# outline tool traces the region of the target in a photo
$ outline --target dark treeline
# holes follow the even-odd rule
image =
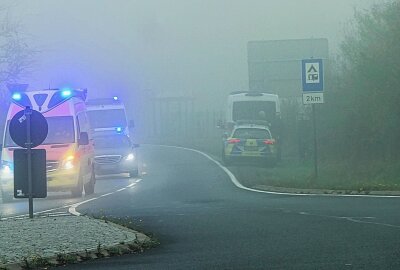
[[[322,157],[331,160],[338,160],[353,163],[369,161],[394,161],[400,157],[400,0],[389,3],[376,5],[370,11],[357,12],[353,23],[348,31],[345,39],[341,46],[340,56],[332,62],[329,76],[329,88],[325,95],[326,103],[318,107],[319,113],[319,137]]]

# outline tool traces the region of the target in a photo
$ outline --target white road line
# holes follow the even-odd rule
[[[104,194],[103,194],[98,197],[92,198],[88,200],[87,200],[65,207],[69,207],[68,212],[72,214],[72,215],[79,216],[82,214],[76,210],[76,208],[88,202],[95,200],[97,200],[103,197],[109,196],[122,191],[128,188],[132,188],[137,183],[132,183],[127,186],[118,190]],[[140,178],[139,180],[141,180]]]
[[[361,219],[375,219],[375,217],[355,217],[337,216],[323,215],[307,213],[308,212],[300,212],[297,214],[304,215],[318,217],[328,218],[340,220],[344,220],[355,223],[366,224],[382,226],[390,227],[395,228],[400,228],[400,225],[388,224],[390,223],[375,222],[364,220]]]
[[[60,206],[62,207],[58,207],[54,208],[41,211],[35,212],[34,211],[34,215],[42,214],[50,212],[57,210],[63,209],[67,207],[70,207],[68,206]],[[22,218],[27,217],[30,215],[28,214],[24,214],[20,215],[14,216],[2,218],[1,220],[14,219]]]
[[[96,197],[76,203],[72,204],[65,205],[58,207],[44,210],[36,212],[34,212],[34,215],[36,215],[50,212],[63,209],[68,207],[68,212],[73,215],[80,216],[81,214],[76,209],[77,207],[82,205],[88,202],[93,201],[99,199],[103,197],[109,196],[116,193],[123,191],[128,188],[132,188],[137,183],[132,183],[127,186],[123,188],[116,190],[116,191],[100,195]],[[21,214],[23,215],[18,215],[14,216],[1,218],[0,220],[4,220],[13,219],[23,218],[28,216],[28,214]],[[139,182],[143,179],[139,179],[135,182]]]
[[[299,196],[327,197],[355,197],[378,198],[400,198],[400,196],[390,195],[366,195],[358,194],[360,195],[354,194],[355,195],[349,194],[303,194],[284,192],[278,192],[259,190],[251,188],[246,187],[242,185],[231,171],[209,155],[205,153],[198,150],[184,147],[165,145],[153,145],[158,146],[170,148],[180,149],[197,153],[205,157],[216,164],[218,166],[228,175],[232,183],[237,187],[241,189],[254,192],[261,193],[276,195]]]
[[[72,214],[73,215],[78,216],[82,215],[80,213],[76,211],[76,208],[81,205],[88,202],[96,200],[102,197],[103,197],[104,193],[103,195],[86,200],[70,205],[68,209],[68,212]]]

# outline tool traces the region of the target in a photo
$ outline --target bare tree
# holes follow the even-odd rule
[[[0,7],[0,90],[0,102],[5,104],[8,96],[8,92],[6,89],[6,85],[10,83],[16,83],[23,79],[27,74],[31,72],[34,62],[34,54],[37,52],[28,46],[27,40],[22,31],[23,27],[19,22],[12,20],[9,14],[9,7]]]

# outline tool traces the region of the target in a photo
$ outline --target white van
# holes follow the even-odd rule
[[[86,102],[87,112],[92,130],[95,134],[113,134],[117,133],[122,134],[129,136],[129,127],[133,128],[133,122],[128,122],[128,121],[124,104],[120,101],[118,97],[114,97],[112,98],[105,98],[91,99]]]

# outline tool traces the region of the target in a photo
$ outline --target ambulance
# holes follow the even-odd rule
[[[37,149],[46,149],[46,161],[47,181],[48,191],[67,191],[71,192],[72,197],[81,197],[84,189],[86,195],[94,193],[96,178],[95,179],[93,159],[94,150],[89,123],[86,111],[86,106],[85,102],[87,94],[87,90],[65,88],[63,89],[57,89],[33,91],[20,91],[11,93],[12,101],[8,111],[5,126],[2,146],[0,176],[0,185],[3,202],[10,201],[14,195],[13,186],[13,151],[19,148],[10,137],[9,130],[9,124],[14,115],[28,106],[33,109],[43,114],[47,121],[48,125],[48,134],[46,139]]]

